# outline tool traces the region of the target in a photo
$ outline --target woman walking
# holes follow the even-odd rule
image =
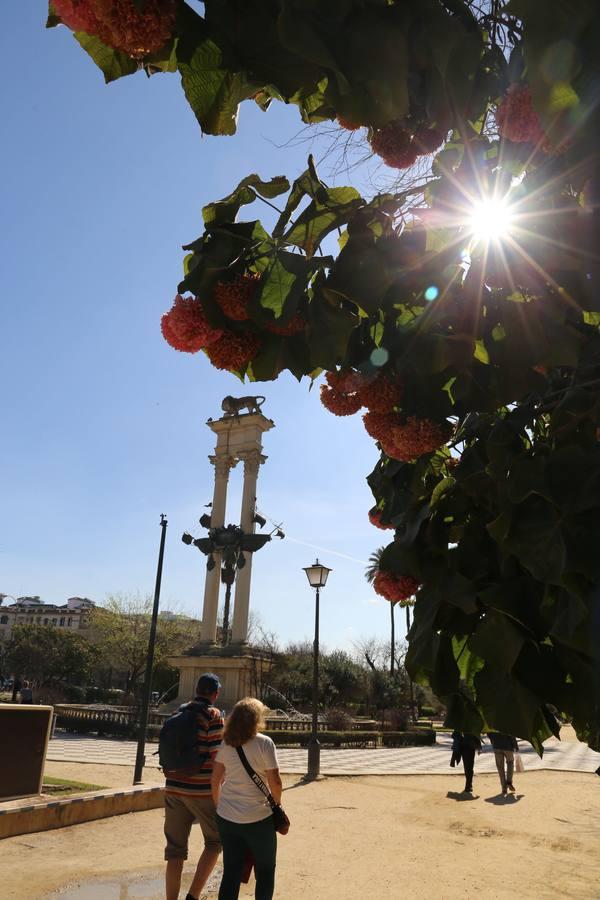
[[[275,746],[270,738],[257,732],[263,723],[264,707],[260,701],[246,697],[234,706],[225,724],[223,743],[217,753],[213,766],[211,787],[217,814],[217,823],[223,847],[223,876],[218,896],[219,900],[237,900],[245,861],[250,853],[253,859],[256,877],[255,900],[269,900],[273,897],[276,859],[276,835],[271,808],[260,789],[256,786],[242,763],[238,749],[242,751],[250,765],[267,784],[276,802],[281,800],[282,786]]]
[[[503,733],[489,732],[488,735],[494,751],[496,764],[500,780],[502,795],[506,797],[507,791],[516,792],[513,783],[514,757],[518,750],[518,743],[514,737]]]

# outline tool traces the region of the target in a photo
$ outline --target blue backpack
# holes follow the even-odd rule
[[[159,763],[161,768],[169,770],[182,769],[199,770],[206,760],[210,757],[210,753],[199,753],[197,748],[198,730],[197,714],[204,704],[196,702],[190,702],[180,706],[178,710],[164,722],[159,735]]]

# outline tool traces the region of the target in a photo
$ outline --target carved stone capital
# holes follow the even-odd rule
[[[236,466],[238,460],[231,456],[218,454],[209,456],[210,461],[213,465],[215,469],[215,476],[219,479],[228,479],[230,470]]]
[[[244,476],[250,476],[257,477],[260,465],[266,461],[267,457],[258,450],[249,450],[245,451],[240,451],[238,455],[240,460],[244,462]]]

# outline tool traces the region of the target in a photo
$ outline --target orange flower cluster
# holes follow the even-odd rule
[[[341,369],[338,371],[330,371],[325,373],[325,379],[328,385],[333,389],[343,393],[352,393],[360,391],[364,384],[364,375],[351,369]]]
[[[413,416],[408,418],[403,425],[392,427],[388,436],[380,441],[382,449],[389,457],[404,461],[411,461],[435,450],[446,443],[452,431],[447,424],[442,424],[426,419],[419,419]]]
[[[390,524],[382,524],[381,518],[382,514],[382,510],[374,506],[368,513],[368,517],[371,524],[378,528],[382,530],[394,530],[394,526]]]
[[[430,420],[408,417],[404,422],[398,413],[382,413],[370,411],[362,416],[365,428],[371,437],[378,441],[387,456],[403,461],[411,461],[426,453],[432,452],[446,442],[451,434],[451,430],[447,423],[441,424]]]
[[[74,31],[82,31],[99,37],[102,42],[135,58],[141,58],[161,49],[171,37],[175,23],[176,0],[146,0],[142,10],[138,9],[132,0],[53,0],[54,7],[64,24]]]
[[[261,345],[261,340],[259,336],[251,332],[239,333],[227,330],[222,332],[222,336],[216,341],[208,346],[206,350],[210,362],[218,369],[233,370],[239,370],[245,367],[257,354]]]
[[[320,396],[322,404],[332,413],[339,416],[347,416],[356,413],[363,406],[360,391],[364,381],[361,374],[350,369],[326,372],[325,376],[326,384],[321,385]]]
[[[362,402],[358,393],[345,393],[322,383],[320,390],[320,396],[321,402],[326,409],[335,415],[340,416],[346,416],[355,414],[362,406]]]
[[[418,147],[413,143],[412,134],[398,122],[392,122],[382,128],[375,131],[370,139],[370,142],[373,152],[380,156],[388,166],[400,169],[409,168],[416,160],[419,154]]]
[[[235,280],[228,282],[217,282],[213,295],[223,312],[229,319],[237,321],[249,320],[248,305],[256,290],[261,276],[256,273],[239,275]]]
[[[341,115],[337,115],[337,120],[338,124],[343,128],[350,131],[355,131],[361,127],[360,123],[357,123]]]
[[[426,155],[433,152],[439,148],[446,138],[447,132],[439,128],[433,128],[425,126],[419,126],[416,130],[413,139],[421,155]]]
[[[515,143],[530,142],[537,142],[544,139],[544,134],[537,113],[534,109],[530,89],[525,85],[514,84],[509,87],[506,95],[496,109],[496,120],[500,135]]]
[[[337,415],[350,415],[356,413],[362,406],[366,406],[370,411],[376,414],[391,413],[394,407],[399,405],[402,395],[402,386],[400,381],[383,374],[370,378],[350,369],[343,369],[336,372],[326,372],[325,377],[326,383],[321,388],[321,401],[327,409]],[[372,433],[367,426],[368,433],[377,439],[377,435]]]
[[[53,6],[56,12],[60,17],[63,23],[75,32],[81,31],[98,36],[106,43],[106,31],[101,22],[97,17],[94,10],[96,5],[92,0],[54,0]]]
[[[397,380],[393,380],[385,375],[380,375],[364,385],[360,392],[362,403],[369,411],[379,413],[387,413],[392,411],[394,407],[399,406],[402,398],[402,384]]]
[[[410,576],[400,576],[385,570],[380,570],[375,577],[373,584],[376,592],[392,603],[402,603],[410,599],[416,592],[420,586],[418,581]]]
[[[389,438],[391,432],[394,427],[400,427],[402,424],[402,418],[396,413],[381,413],[373,411],[369,411],[363,415],[363,421],[366,431],[373,439],[381,442]]]
[[[370,138],[370,143],[373,151],[382,158],[387,165],[391,167],[401,169],[411,167],[419,155],[426,155],[437,149],[444,141],[447,133],[440,129],[422,125],[417,128],[414,134],[400,122],[396,121],[376,130]]]
[[[300,333],[305,330],[307,323],[303,316],[299,313],[297,313],[285,324],[279,324],[277,320],[266,325],[268,331],[281,336],[292,336]]]
[[[220,329],[215,329],[208,323],[200,300],[194,297],[186,298],[178,294],[175,298],[172,308],[161,319],[161,330],[164,338],[174,349],[184,352],[195,353],[220,339],[223,333]]]

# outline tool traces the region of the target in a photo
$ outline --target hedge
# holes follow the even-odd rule
[[[429,746],[436,743],[436,732],[432,729],[420,729],[411,731],[385,732],[381,734],[381,743],[383,747],[422,746]]]
[[[417,746],[423,746],[435,744],[436,740],[436,731],[429,729],[390,732],[370,731],[357,732],[353,731],[318,731],[318,739],[321,746],[338,748],[343,747],[351,748]],[[293,731],[278,731],[274,732],[264,731],[266,735],[272,738],[276,746],[293,746],[306,747],[312,734],[308,731],[303,732]]]
[[[429,729],[416,729],[407,731],[386,732],[374,731],[318,731],[319,744],[325,748],[351,748],[421,746],[434,744],[436,740],[436,732]],[[57,726],[71,732],[82,733],[98,732],[98,735],[131,738],[137,738],[137,725],[133,723],[102,721],[92,718],[64,717],[59,714],[57,720]],[[311,736],[311,731],[267,731],[263,733],[272,738],[277,747],[292,746],[303,748],[307,746]],[[147,726],[146,737],[149,742],[157,742],[161,725],[151,724]]]

